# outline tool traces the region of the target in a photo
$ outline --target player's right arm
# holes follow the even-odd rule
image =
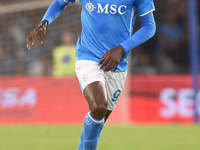
[[[31,45],[32,45],[33,46],[35,43],[35,39],[38,34],[40,36],[39,40],[40,44],[43,44],[43,39],[45,35],[46,31],[46,27],[58,17],[64,10],[69,3],[73,3],[77,1],[75,0],[55,0],[49,7],[43,17],[39,25],[28,35],[27,40],[27,47],[29,51],[31,49]],[[32,40],[32,44],[31,43],[31,39]]]

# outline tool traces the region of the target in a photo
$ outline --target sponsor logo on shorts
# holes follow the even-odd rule
[[[115,93],[113,95],[112,101],[114,102],[117,101],[121,93],[121,90],[119,90],[115,91]]]
[[[86,73],[84,76],[83,74],[82,80],[83,82],[87,81],[88,77],[88,75]]]

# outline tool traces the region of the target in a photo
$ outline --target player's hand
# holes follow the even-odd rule
[[[46,31],[46,28],[48,23],[46,20],[44,21],[39,25],[28,35],[27,40],[27,47],[29,51],[31,49],[31,45],[32,45],[33,46],[35,43],[36,36],[38,35],[40,36],[39,41],[40,44],[43,44],[43,39],[45,35]],[[31,43],[31,39],[32,40],[32,44]]]
[[[109,70],[115,71],[116,70],[118,65],[120,61],[122,56],[125,52],[122,46],[120,45],[118,45],[118,46],[107,51],[104,55],[104,56],[99,60],[104,62],[102,64],[100,68],[101,69],[103,69],[105,71],[111,71]],[[113,66],[115,68],[112,70]]]

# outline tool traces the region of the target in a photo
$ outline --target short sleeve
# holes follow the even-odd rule
[[[137,12],[140,17],[145,15],[155,10],[155,8],[153,0],[137,0],[136,2],[136,6],[135,4]]]

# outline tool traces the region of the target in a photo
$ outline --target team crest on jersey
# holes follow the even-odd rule
[[[85,7],[88,13],[89,12],[90,13],[94,11],[96,7],[95,6],[94,4],[89,1],[89,2],[86,3]]]

